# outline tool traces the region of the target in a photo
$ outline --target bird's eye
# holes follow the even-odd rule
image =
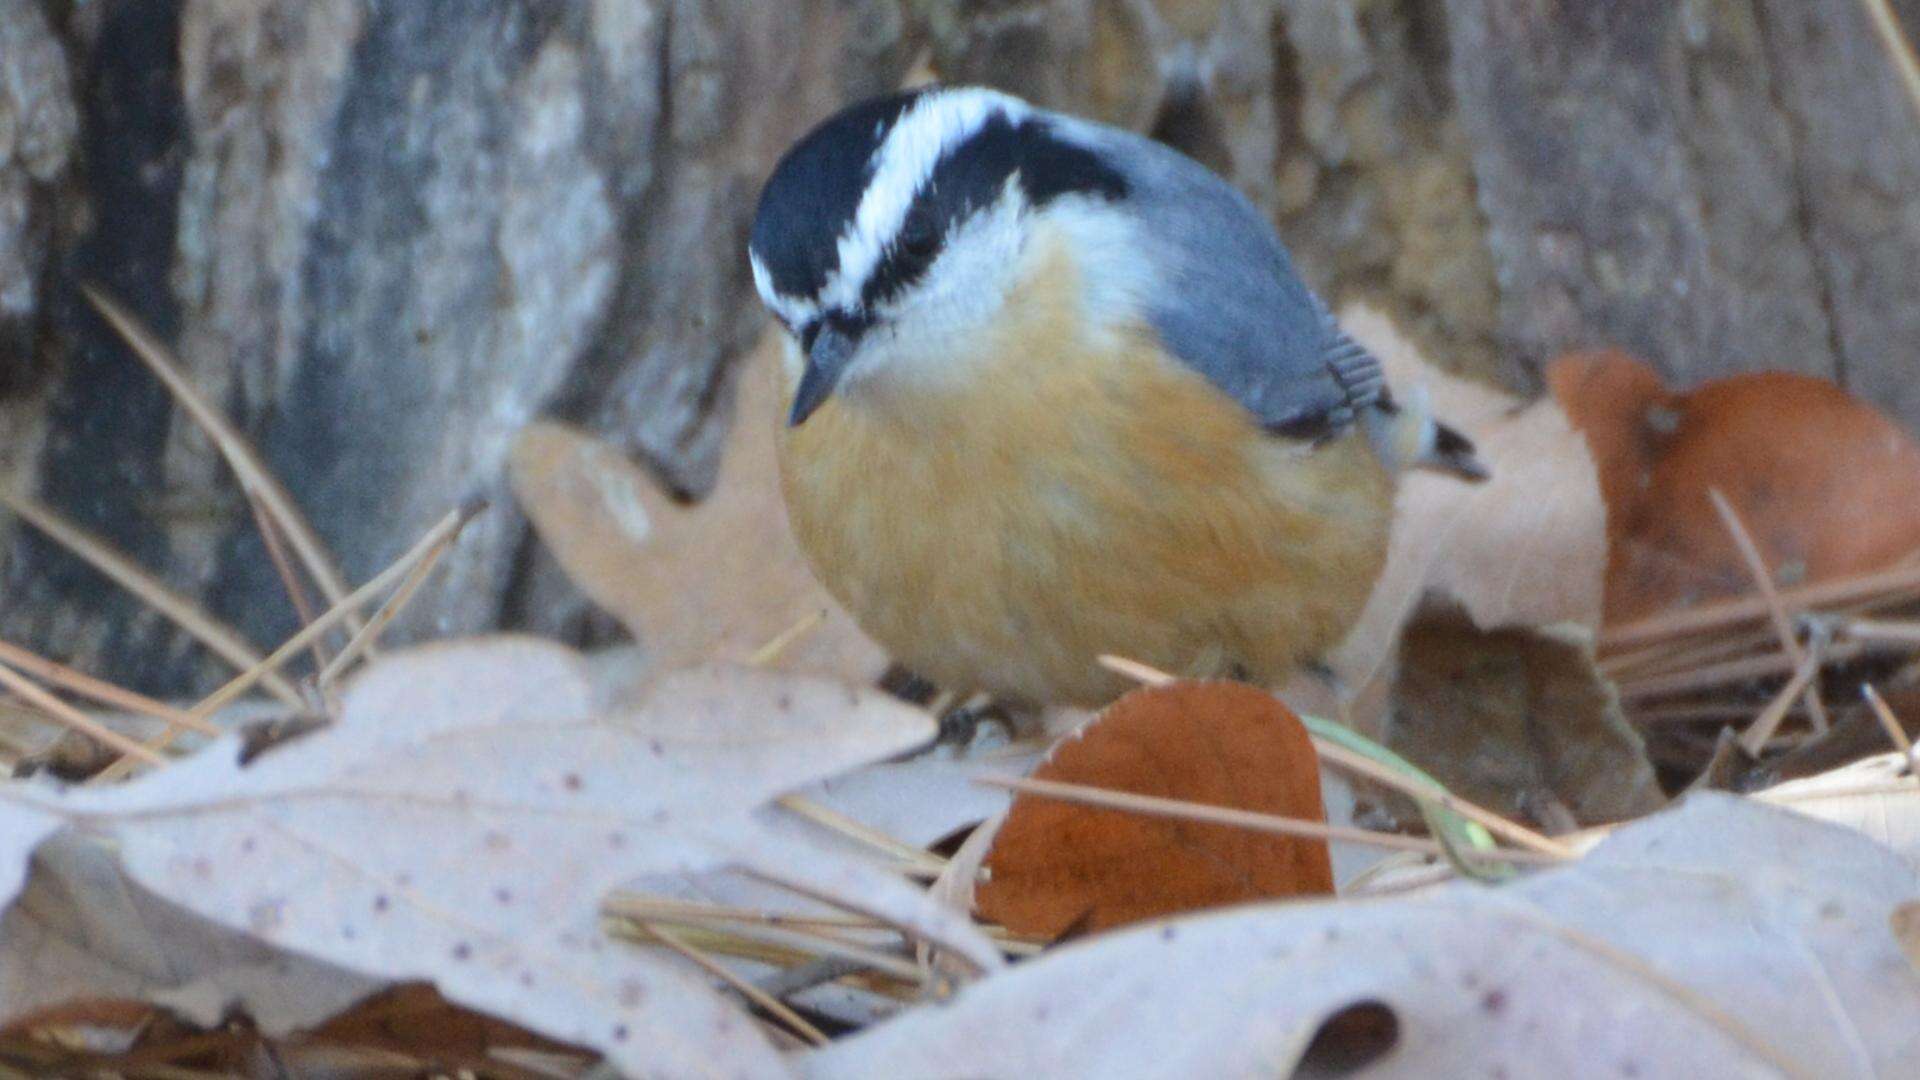
[[[898,247],[902,254],[917,262],[928,262],[937,254],[940,247],[940,237],[938,229],[930,222],[923,219],[913,219],[904,224],[898,238]]]

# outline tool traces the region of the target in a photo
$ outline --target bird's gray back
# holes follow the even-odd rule
[[[1338,330],[1327,309],[1297,274],[1287,250],[1261,213],[1231,185],[1192,159],[1143,136],[1062,116],[1056,128],[1064,136],[1107,151],[1130,183],[1126,199],[1138,214],[1144,258],[1152,260],[1160,274],[1147,317],[1171,351],[1252,412],[1265,427],[1284,434],[1313,438],[1331,436],[1351,424],[1358,409],[1376,400],[1381,386],[1376,362]]]

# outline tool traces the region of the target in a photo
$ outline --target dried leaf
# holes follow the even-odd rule
[[[1639,735],[1625,720],[1615,689],[1596,668],[1592,636],[1579,626],[1483,631],[1459,610],[1438,604],[1425,609],[1405,630],[1387,743],[1429,769],[1442,784],[1469,800],[1510,816],[1538,816],[1543,798],[1565,806],[1580,824],[1598,824],[1630,819],[1657,810],[1665,803]]]
[[[1493,477],[1480,486],[1426,473],[1408,473],[1399,493],[1387,566],[1357,627],[1335,657],[1334,666],[1350,687],[1363,688],[1387,667],[1400,629],[1426,594],[1438,591],[1459,602],[1481,629],[1572,624],[1598,628],[1606,554],[1604,507],[1592,459],[1582,438],[1551,399],[1524,405],[1500,392],[1447,375],[1429,366],[1383,315],[1359,305],[1342,312],[1342,326],[1381,358],[1394,391],[1405,398],[1428,395],[1435,413],[1473,438]]]
[[[892,922],[990,968],[998,954],[961,920],[885,869],[773,836],[756,822],[754,809],[772,797],[832,772],[924,742],[932,732],[926,716],[872,692],[756,671],[700,670],[668,676],[641,707],[609,718],[590,717],[588,681],[579,657],[554,645],[512,639],[426,648],[380,661],[353,683],[335,725],[241,766],[234,740],[119,789],[77,789],[40,805],[112,835],[128,875],[147,888],[222,925],[245,930],[268,944],[386,979],[432,981],[450,999],[526,1025],[558,1040],[593,1047],[626,1069],[780,1075],[780,1060],[748,1020],[696,979],[640,950],[614,946],[599,929],[599,900],[612,886],[643,874],[689,874],[736,866]]]
[[[1673,417],[1663,413],[1671,397],[1657,371],[1614,349],[1565,356],[1549,365],[1545,374],[1548,391],[1586,442],[1593,458],[1607,514],[1609,552],[1618,551],[1644,497],[1644,488],[1654,463],[1658,428],[1666,427]]]
[[[1588,440],[1597,461],[1610,517],[1611,550],[1606,582],[1606,620],[1622,622],[1709,599],[1752,592],[1752,573],[1709,500],[1709,490],[1721,490],[1754,537],[1768,566],[1782,584],[1810,583],[1883,568],[1920,547],[1920,505],[1910,495],[1920,484],[1920,446],[1893,420],[1828,381],[1788,372],[1749,373],[1711,382],[1687,392],[1669,391],[1649,367],[1620,353],[1563,356],[1548,369],[1548,385]]]
[[[161,1005],[203,1026],[214,1026],[237,1007],[264,1031],[283,1032],[316,1024],[380,987],[378,981],[268,945],[241,931],[217,925],[154,895],[128,879],[105,843],[70,833],[40,846],[27,887],[0,918],[0,1022],[90,997],[137,999]]]
[[[1811,778],[1879,754],[1890,745],[1889,730],[1870,702],[1864,698],[1853,703],[1828,702],[1833,725],[1824,733],[1817,734],[1782,754],[1765,760],[1765,783]],[[1909,666],[1878,686],[1877,693],[1911,740],[1920,730],[1920,672]],[[1756,786],[1749,777],[1741,777],[1747,791]]]
[[[21,799],[13,792],[0,787],[0,905],[10,904],[25,885],[30,857],[44,840],[58,831],[63,823],[60,817],[43,809],[34,802]]]
[[[930,892],[934,897],[956,910],[970,913],[976,910],[978,885],[984,872],[985,862],[1007,817],[1008,811],[1004,810],[980,824],[969,834],[931,885]]]
[[[1813,777],[1782,783],[1759,793],[1757,797],[1808,816],[1855,828],[1903,857],[1920,870],[1920,780],[1906,772],[1907,762],[1900,753],[1885,753]]]
[[[975,893],[981,917],[1018,932],[1052,938],[1074,926],[1096,931],[1160,915],[1261,898],[1333,892],[1331,869],[1325,842],[1145,816],[1023,795],[1016,798],[987,858],[988,879]],[[1033,777],[1324,822],[1317,757],[1304,726],[1274,696],[1256,688],[1230,682],[1187,682],[1133,691],[1055,748]]]
[[[1006,790],[973,782],[983,776],[1019,777],[1030,774],[1047,752],[1037,741],[1010,744],[985,751],[968,751],[954,758],[925,753],[905,760],[874,765],[826,780],[804,791],[808,797],[875,830],[914,847],[929,847],[1004,810],[1012,799]]]
[[[516,1026],[452,1004],[429,985],[414,983],[392,987],[355,1004],[354,1008],[329,1018],[302,1037],[304,1042],[376,1048],[435,1062],[484,1061],[492,1050],[502,1047],[516,1047],[563,1053],[568,1047],[542,1038]]]
[[[1889,924],[1902,952],[1916,968],[1920,968],[1920,901],[1908,901],[1896,907],[1890,917]]]
[[[712,659],[744,662],[764,646],[812,620],[819,619],[773,659],[773,668],[837,675],[853,681],[870,681],[884,668],[885,656],[818,585],[789,532],[775,454],[780,394],[774,338],[770,337],[741,371],[736,424],[717,487],[705,501],[689,507],[676,501],[619,450],[583,432],[551,422],[531,424],[517,439],[509,460],[510,484],[541,538],[584,593],[618,617],[644,643],[654,670],[669,670]]]
[[[656,483],[618,448],[580,428],[552,420],[530,423],[515,439],[508,460],[508,475],[516,498],[538,534],[583,593],[638,632],[648,612],[628,595],[624,579],[634,563],[646,557],[645,545],[654,530],[647,505]]]
[[[1615,834],[1578,864],[1496,888],[1463,884],[1373,902],[1260,905],[1116,933],[1043,956],[967,989],[942,1009],[920,1009],[801,1059],[806,1075],[821,1080],[906,1076],[1051,1076],[1156,1077],[1293,1075],[1311,1049],[1315,1067],[1342,1038],[1315,1039],[1334,1021],[1374,1018],[1370,1078],[1494,1075],[1920,1075],[1920,975],[1902,957],[1887,920],[1920,889],[1914,869],[1857,834],[1732,797],[1709,793]]]

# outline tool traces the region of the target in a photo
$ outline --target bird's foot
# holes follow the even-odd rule
[[[963,752],[984,742],[1003,743],[1010,741],[1014,730],[1014,720],[1000,704],[989,700],[974,704],[964,704],[948,710],[939,718],[939,732],[934,745],[936,749],[944,747]]]

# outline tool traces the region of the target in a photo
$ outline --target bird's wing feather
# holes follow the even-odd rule
[[[1302,281],[1274,230],[1253,205],[1228,183],[1184,155],[1139,135],[1067,120],[1064,133],[1092,144],[1106,143],[1124,167],[1147,253],[1162,273],[1147,318],[1172,352],[1252,412],[1263,426],[1282,435],[1322,439],[1348,428],[1361,411],[1379,402],[1384,380],[1378,360],[1339,329],[1326,305]]]

